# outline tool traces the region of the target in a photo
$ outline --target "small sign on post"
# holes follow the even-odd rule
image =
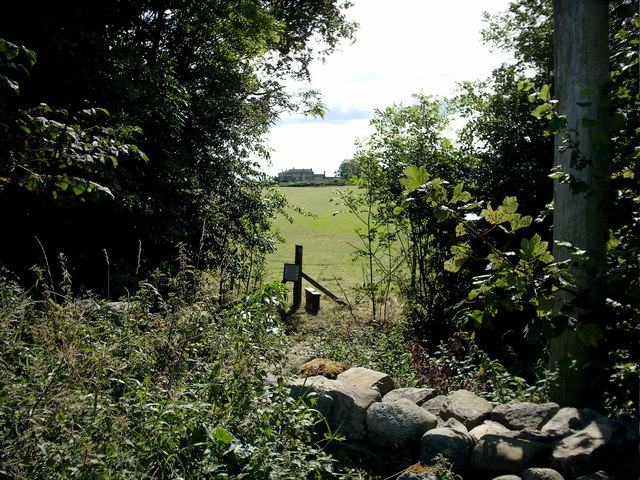
[[[293,264],[284,264],[284,272],[283,281],[287,281],[298,282],[301,280],[301,269],[299,265]]]

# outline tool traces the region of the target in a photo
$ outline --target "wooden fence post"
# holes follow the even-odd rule
[[[299,277],[298,281],[294,282],[293,293],[293,303],[292,308],[295,310],[300,308],[302,299],[302,279],[303,278]],[[295,265],[299,266],[300,271],[302,271],[303,255],[303,245],[295,245]]]

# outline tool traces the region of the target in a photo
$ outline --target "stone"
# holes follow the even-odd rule
[[[346,385],[363,389],[370,389],[377,390],[382,397],[394,389],[394,383],[391,377],[387,374],[369,369],[360,367],[356,367],[347,370],[339,374],[337,379]]]
[[[290,367],[292,371],[296,371],[304,364],[313,360],[315,358],[310,355],[302,355],[294,353],[290,353],[286,355],[286,364]]]
[[[518,475],[506,474],[508,475],[503,475],[496,477],[495,477],[491,480],[522,480],[521,477],[517,476]]]
[[[334,379],[341,373],[347,369],[347,365],[343,363],[323,358],[317,358],[306,362],[298,367],[297,374],[302,377],[308,377],[321,375],[330,379]]]
[[[333,428],[350,440],[363,440],[366,436],[366,412],[373,403],[381,401],[381,396],[379,392],[371,389],[356,388],[345,384],[337,380],[332,380],[322,376],[315,376],[302,379],[296,379],[289,387],[293,398],[303,397],[306,402],[310,401],[313,407],[318,409],[326,417]]]
[[[610,460],[614,463],[623,460],[616,457],[615,439],[621,435],[623,431],[620,425],[606,417],[591,422],[583,429],[568,436],[557,442],[554,446],[551,459],[551,466],[559,471],[566,477],[575,478],[604,468]]]
[[[441,418],[445,410],[448,403],[448,398],[444,395],[438,395],[425,402],[421,405],[422,408],[437,416]]]
[[[548,468],[527,468],[522,474],[522,480],[564,480],[564,477],[560,473],[555,470]]]
[[[435,428],[437,421],[435,416],[421,408],[411,401],[403,398],[393,402],[379,402],[370,406],[366,414],[366,422],[369,438],[377,445],[381,447],[390,447],[398,450],[416,446],[424,433],[431,429]]]
[[[453,417],[460,421],[466,428],[470,430],[483,423],[491,414],[493,407],[488,401],[467,390],[458,390],[447,396],[447,402],[442,415],[443,421]]]
[[[443,422],[443,427],[445,428],[449,428],[460,431],[464,433],[469,433],[467,428],[461,422],[454,418],[450,418],[445,422]]]
[[[537,430],[559,411],[559,405],[555,403],[550,403],[538,404],[527,402],[512,401],[506,404],[499,405],[492,410],[491,415],[491,419],[504,425],[512,430],[522,430],[526,429],[533,430]]]
[[[580,410],[570,407],[566,407],[561,409],[546,423],[541,427],[541,433],[551,439],[560,439],[572,434],[584,428],[592,421],[605,418],[603,415],[593,410],[586,408]]]
[[[611,476],[607,473],[604,471],[599,471],[591,474],[578,477],[576,480],[615,480],[615,478]]]
[[[474,446],[471,456],[471,468],[478,470],[500,473],[516,473],[521,472],[532,465],[546,465],[546,460],[550,451],[550,447],[542,443],[495,435],[486,435]]]
[[[477,442],[486,435],[504,435],[509,433],[509,429],[500,423],[490,420],[488,420],[480,425],[472,429],[469,433],[474,439]]]
[[[334,429],[350,440],[363,440],[366,436],[366,413],[370,406],[376,402],[381,402],[381,396],[378,391],[370,389],[363,389],[346,386],[344,386],[331,392],[331,396],[333,400],[332,407],[331,421]]]
[[[436,428],[426,432],[421,439],[420,458],[421,463],[430,464],[436,456],[440,454],[447,458],[454,466],[463,467],[468,464],[473,446],[473,440],[468,434],[455,430],[447,428]]]
[[[418,405],[421,405],[428,400],[434,398],[437,394],[437,390],[432,388],[399,388],[390,391],[390,392],[383,396],[382,402],[392,402],[404,398],[414,402]]]
[[[307,405],[318,410],[319,412],[330,420],[332,409],[333,400],[330,394],[331,391],[338,388],[338,381],[325,378],[324,376],[316,376],[299,379],[296,379],[288,386],[292,397],[296,399],[302,398]]]

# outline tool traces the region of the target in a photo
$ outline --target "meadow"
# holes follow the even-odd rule
[[[279,244],[276,251],[267,257],[267,282],[282,280],[284,263],[294,263],[295,245],[304,246],[303,271],[341,297],[342,290],[349,291],[363,282],[362,269],[364,265],[361,260],[353,262],[352,252],[360,240],[355,230],[359,227],[357,218],[339,205],[340,192],[356,189],[354,186],[332,187],[281,187],[281,191],[285,194],[291,205],[303,209],[305,214],[301,214],[290,207],[289,212],[294,221],[290,223],[283,215],[274,220],[274,228],[283,237],[284,242]],[[305,283],[304,287],[311,286]]]

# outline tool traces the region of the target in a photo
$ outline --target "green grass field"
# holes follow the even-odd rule
[[[342,208],[335,202],[331,202],[331,198],[338,197],[338,192],[356,188],[352,186],[343,187],[284,187],[280,190],[285,194],[291,204],[303,208],[305,212],[312,213],[313,217],[304,216],[289,210],[295,222],[289,223],[283,216],[274,220],[274,227],[286,241],[278,245],[277,251],[267,257],[268,270],[266,281],[278,281],[282,279],[284,263],[294,263],[295,245],[303,245],[303,271],[338,295],[341,295],[340,287],[348,291],[362,283],[362,262],[352,262],[351,252],[355,249],[349,244],[358,245],[359,239],[356,233],[358,222],[354,215],[344,212],[333,214]]]

